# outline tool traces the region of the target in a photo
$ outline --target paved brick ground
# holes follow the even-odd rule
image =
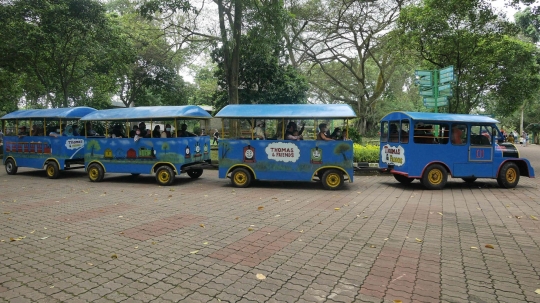
[[[233,189],[226,180],[217,179],[217,171],[206,171],[198,181],[181,175],[172,187],[158,187],[151,176],[107,175],[103,183],[90,183],[83,171],[66,171],[59,180],[47,180],[44,171],[23,169],[15,176],[7,176],[2,167],[0,180],[0,302],[394,302],[540,302],[540,296],[534,292],[540,288],[539,179],[522,178],[516,190],[499,189],[495,180],[484,180],[469,186],[460,180],[452,180],[444,191],[425,191],[417,181],[406,187],[387,176],[357,176],[355,182],[336,192],[322,190],[319,184],[293,183],[259,183],[249,189]],[[521,148],[522,154],[530,159],[540,175],[540,146]],[[256,274],[263,274],[267,279],[259,280]]]

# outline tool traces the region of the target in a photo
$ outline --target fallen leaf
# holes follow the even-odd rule
[[[208,195],[204,195],[204,197],[208,197]]]
[[[133,247],[136,249],[138,249],[138,246]]]
[[[208,242],[203,242],[203,245],[208,245]]]
[[[69,240],[71,236],[67,236],[66,239],[67,240]]]
[[[521,216],[515,216],[515,218],[520,219],[523,217]]]
[[[170,198],[173,196],[171,195],[167,196]]]
[[[93,266],[93,264],[91,263],[86,263],[90,266]]]
[[[336,211],[341,209],[339,208],[334,208],[335,211],[336,209]]]
[[[169,189],[170,192],[171,190],[171,192],[176,190],[174,189]]]
[[[536,220],[538,220],[538,218],[532,215],[531,216],[530,215],[531,219]]]
[[[50,237],[48,236],[40,238],[42,240],[44,240]]]
[[[118,216],[119,218],[123,218],[123,216]]]
[[[536,294],[540,294],[540,289],[536,289],[535,292]]]
[[[374,245],[370,245],[370,248],[376,248],[376,246]]]
[[[205,225],[204,224],[200,224],[201,229],[202,228],[205,228]]]
[[[279,213],[278,215],[275,215],[275,217],[280,217]]]
[[[111,257],[112,259],[116,259],[119,257],[115,254],[112,254]]]
[[[262,280],[266,279],[266,276],[260,273],[258,273],[257,275],[256,273],[256,278],[260,280]]]
[[[264,206],[260,206],[259,205],[258,210],[263,210],[264,208]]]
[[[36,231],[34,230],[29,233],[32,234]]]
[[[402,301],[400,300],[393,300],[393,303],[402,303]]]
[[[443,216],[443,213],[439,212],[437,213],[442,216]]]
[[[156,242],[152,242],[152,245],[156,245]]]
[[[51,288],[51,289],[55,287],[54,285],[49,287]]]
[[[250,227],[249,229],[248,227],[248,231],[253,231],[254,229]]]
[[[47,230],[47,227],[44,227],[45,230]]]
[[[124,234],[124,232],[120,232],[120,234]]]
[[[417,238],[416,237],[416,241],[419,242],[423,242],[421,239]]]
[[[4,212],[4,214],[10,214],[12,212]]]
[[[290,202],[292,200],[285,200],[286,202]]]
[[[236,217],[235,220],[238,220],[239,218],[240,217]]]
[[[303,233],[304,231],[305,230],[301,230],[300,233]]]
[[[389,238],[385,238],[384,241],[387,241],[388,239]]]
[[[477,247],[473,246],[472,245],[471,249],[479,249]]]
[[[191,251],[190,254],[194,254],[198,253],[199,250],[193,250],[195,251]]]
[[[487,248],[494,249],[494,246],[490,244],[486,244],[485,247]]]

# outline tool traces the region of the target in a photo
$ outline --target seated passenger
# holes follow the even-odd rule
[[[67,125],[67,127],[66,125],[64,130],[63,128],[62,135],[65,136],[74,136],[73,131],[73,127],[71,125]]]
[[[96,131],[92,129],[92,125],[89,121],[85,123],[85,128],[83,133],[82,134],[82,135],[91,136],[96,136],[98,135]]]
[[[140,122],[138,128],[140,132],[139,136],[146,138],[149,138],[151,135],[149,131],[149,130],[146,129],[146,124],[144,122]]]
[[[112,133],[111,137],[114,138],[121,138],[125,137],[123,133],[122,132],[122,126],[117,124],[113,126]]]
[[[43,136],[43,129],[39,128],[39,126],[35,124],[32,126],[32,130],[30,134],[32,136]]]
[[[160,138],[161,136],[160,125],[155,125],[154,130],[152,132],[152,138]]]
[[[296,123],[291,121],[287,126],[287,129],[285,135],[285,139],[290,140],[303,140],[303,138],[302,133],[304,129],[304,124],[302,127],[299,132],[297,129],[297,127]],[[295,131],[296,131],[296,135],[294,135]]]
[[[188,131],[187,130],[187,126],[184,122],[183,124],[181,124],[180,130],[178,132],[178,137],[191,137],[196,136],[196,135]]]
[[[327,137],[327,133],[328,127],[327,129],[327,124],[323,123],[319,125],[319,130],[320,130],[317,136],[317,140],[331,141],[335,141],[328,136]]]
[[[260,120],[261,121],[257,121],[256,125],[257,125],[253,130],[253,138],[256,140],[264,140],[266,139],[264,127],[265,127],[265,125],[264,121]]]
[[[19,129],[18,136],[20,137],[24,136],[28,136],[28,132],[27,131],[26,126],[20,126]]]
[[[75,124],[71,127],[73,127],[73,135],[76,136],[80,136],[81,134],[79,132],[78,125]]]
[[[132,130],[130,131],[129,136],[133,138],[134,136],[135,138],[136,132],[138,130],[138,126],[136,125],[134,125]]]
[[[171,126],[170,124],[166,124],[165,126],[165,130],[161,133],[161,138],[171,138],[172,136],[171,130]]]
[[[330,138],[334,139],[335,140],[341,140],[343,139],[341,131],[342,130],[338,127],[336,127],[330,136]]]
[[[455,144],[459,144],[457,145],[463,144],[462,135],[463,135],[463,131],[456,125],[454,125],[452,129],[452,143]]]
[[[52,137],[57,137],[61,136],[61,131],[59,127],[57,129],[57,127],[53,125],[49,127],[49,133],[48,135]]]

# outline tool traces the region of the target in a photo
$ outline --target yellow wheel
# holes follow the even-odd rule
[[[506,188],[512,188],[516,187],[519,181],[520,175],[520,171],[518,166],[513,162],[506,162],[501,168],[498,175],[497,180],[499,186]]]
[[[446,185],[448,174],[446,170],[442,165],[438,164],[433,164],[428,167],[424,172],[422,179],[422,183],[426,188],[431,190],[438,189],[442,189]]]
[[[162,166],[157,169],[156,174],[156,180],[160,185],[167,186],[172,184],[174,180],[175,176],[174,171],[168,166]]]
[[[59,178],[58,177],[60,172],[59,169],[58,164],[54,161],[49,161],[46,165],[46,171],[48,178],[53,179]]]
[[[323,173],[322,182],[324,188],[330,190],[334,190],[338,189],[343,185],[344,181],[343,172],[340,171],[336,169],[330,169],[328,170],[327,170]]]
[[[102,180],[104,176],[104,172],[103,168],[100,164],[94,163],[93,163],[89,165],[87,170],[89,179],[93,182],[98,182]]]
[[[251,184],[252,178],[251,174],[247,169],[243,168],[235,168],[231,175],[231,180],[232,184],[236,187],[243,188],[247,187]]]

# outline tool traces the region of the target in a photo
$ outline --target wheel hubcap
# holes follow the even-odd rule
[[[49,166],[47,170],[49,176],[53,176],[55,171],[54,167],[50,166]]]
[[[243,172],[239,172],[234,175],[234,182],[239,185],[244,185],[247,181],[247,177],[245,173]]]
[[[93,180],[96,180],[98,176],[98,170],[95,168],[91,168],[89,174],[90,174],[90,178]]]
[[[507,181],[511,183],[515,182],[517,174],[515,170],[513,168],[509,168],[506,173],[506,177]]]
[[[334,187],[338,186],[340,182],[340,178],[338,174],[334,173],[327,175],[327,180],[326,180],[328,185],[332,187]]]
[[[164,183],[168,182],[170,178],[169,174],[167,173],[169,172],[163,171],[161,172],[160,172],[159,176],[159,180]]]
[[[428,179],[431,184],[440,184],[442,181],[442,176],[443,176],[442,172],[438,169],[434,169],[429,172],[429,177]]]

